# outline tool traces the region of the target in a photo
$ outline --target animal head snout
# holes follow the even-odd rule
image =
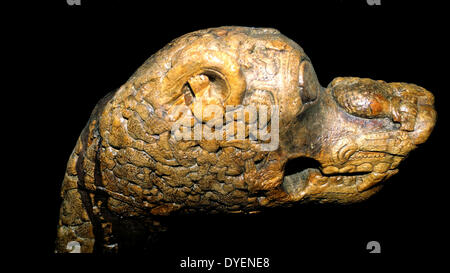
[[[369,119],[381,119],[386,118],[395,123],[399,130],[408,132],[411,139],[414,144],[420,144],[426,141],[430,134],[434,126],[436,119],[436,112],[434,109],[434,96],[428,91],[423,88],[413,84],[401,83],[389,83],[367,79],[350,77],[346,78],[337,78],[330,83],[330,87],[332,95],[339,106],[348,113],[354,116]]]

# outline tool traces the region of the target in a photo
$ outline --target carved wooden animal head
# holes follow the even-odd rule
[[[120,89],[109,95],[98,104],[69,161],[63,188],[63,203],[60,223],[59,244],[62,250],[71,239],[80,241],[71,227],[83,208],[91,212],[83,222],[99,216],[104,223],[116,223],[106,215],[112,213],[126,217],[167,215],[175,211],[198,211],[253,212],[265,207],[296,202],[314,201],[348,203],[364,200],[380,189],[382,182],[397,172],[397,167],[412,149],[427,139],[433,128],[436,117],[431,93],[413,84],[395,83],[356,78],[336,78],[325,89],[319,84],[311,62],[300,46],[273,29],[236,27],[222,27],[189,33],[175,40],[148,59]],[[297,158],[310,158],[319,162],[314,169],[299,165],[296,171],[285,175],[286,164]],[[273,109],[264,119],[242,109]],[[270,137],[265,139],[261,129],[265,129]],[[195,135],[195,128],[200,128],[202,133]],[[204,128],[214,136],[206,137]],[[180,138],[178,134],[187,135],[193,138]],[[178,111],[182,106],[188,111]],[[92,245],[85,244],[88,251]],[[266,143],[270,149],[262,148]]]

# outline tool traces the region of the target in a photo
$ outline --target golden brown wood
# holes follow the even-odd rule
[[[434,99],[431,93],[414,84],[394,83],[357,78],[336,78],[325,89],[318,83],[312,64],[301,47],[274,29],[235,27],[223,27],[192,32],[176,39],[148,59],[123,86],[100,101],[83,131],[69,160],[62,187],[63,200],[59,222],[56,252],[78,251],[72,246],[79,244],[81,252],[117,252],[126,233],[131,236],[165,230],[160,219],[173,213],[205,212],[254,213],[264,208],[301,202],[326,202],[349,203],[362,201],[379,191],[384,180],[397,173],[397,166],[417,145],[426,141],[435,123]],[[225,139],[177,140],[171,130],[181,117],[174,112],[177,106],[186,105],[194,114],[186,121],[190,124],[211,124],[218,118],[230,114],[229,109],[238,109],[237,105],[261,107],[279,106],[279,142],[274,151],[261,150],[258,145],[268,140],[252,140],[251,126],[257,122],[249,113],[241,120],[231,111],[232,123],[244,125],[244,139],[227,140],[226,136],[240,134],[237,128],[225,133]],[[300,165],[295,173],[285,174],[286,162],[300,157],[313,158],[320,167],[303,169]],[[274,118],[270,116],[263,125],[273,131],[276,125]],[[214,117],[208,109],[212,104],[217,111]]]

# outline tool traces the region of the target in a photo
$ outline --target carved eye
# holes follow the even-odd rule
[[[353,115],[365,118],[380,118],[385,117],[389,114],[390,101],[390,97],[382,84],[375,81],[368,82],[366,79],[360,79],[356,80],[351,79],[347,80],[341,80],[333,81],[332,85],[333,85],[332,89],[333,95],[337,103],[347,112]]]

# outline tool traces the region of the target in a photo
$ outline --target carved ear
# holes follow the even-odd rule
[[[217,105],[224,109],[228,105],[237,105],[241,103],[246,87],[246,82],[240,70],[240,67],[236,60],[224,52],[192,48],[184,51],[178,56],[177,61],[167,73],[162,82],[161,99],[163,103],[168,103],[174,105],[184,104],[190,107],[192,111],[197,118],[203,113],[202,121],[208,121],[207,115],[202,112],[204,107],[210,105]],[[200,112],[197,110],[201,104]]]
[[[313,67],[310,61],[305,60],[301,62],[299,72],[299,82],[300,94],[303,104],[313,101],[316,99],[319,92],[320,85]]]

